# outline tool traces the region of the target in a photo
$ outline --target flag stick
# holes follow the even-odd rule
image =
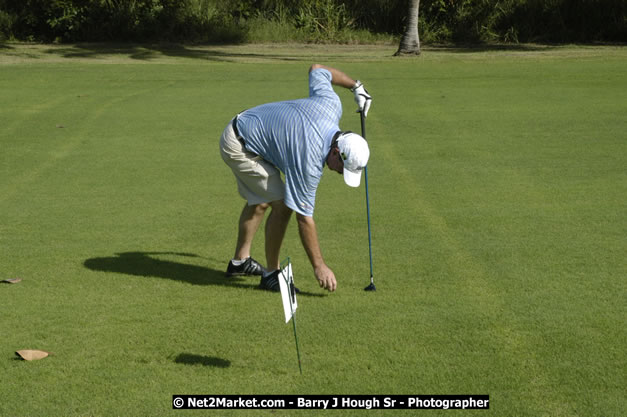
[[[370,213],[369,198],[368,175],[367,165],[364,169],[366,200],[367,215],[368,233],[369,252],[370,266],[370,284],[363,290],[368,291],[377,291],[374,283],[373,274],[372,246],[371,231]],[[365,116],[363,111],[360,111],[361,127],[362,137],[366,140],[365,121]]]

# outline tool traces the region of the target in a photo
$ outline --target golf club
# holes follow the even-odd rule
[[[367,215],[368,231],[369,252],[370,264],[370,284],[363,290],[368,291],[377,291],[374,283],[373,274],[372,250],[371,235],[370,211],[369,204],[368,174],[367,166],[364,169],[366,196]],[[365,124],[365,116],[363,111],[360,111],[361,125],[361,134],[364,139],[366,139]]]

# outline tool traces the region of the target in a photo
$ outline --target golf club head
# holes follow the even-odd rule
[[[376,291],[376,287],[375,287],[374,283],[370,283],[365,289],[364,287],[364,291]]]

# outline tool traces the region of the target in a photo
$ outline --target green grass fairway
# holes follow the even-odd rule
[[[201,47],[59,46],[0,44],[0,279],[23,278],[19,284],[0,284],[1,417],[214,415],[219,416],[467,416],[625,416],[627,358],[627,47],[524,47],[492,50],[426,49],[419,59],[392,58],[395,46],[271,46]],[[368,169],[376,293],[362,291],[369,282],[368,238],[364,187],[352,189],[327,168],[317,195],[316,218],[323,254],[339,280],[336,294],[319,290],[292,220],[282,252],[291,257],[300,294],[296,320],[304,375],[299,375],[292,325],[284,323],[280,296],[257,290],[257,278],[225,279],[223,272],[234,248],[237,221],[242,205],[232,175],[218,154],[220,132],[238,111],[262,103],[306,96],[308,66],[315,61],[337,67],[362,80],[374,99],[366,127],[373,156]],[[190,412],[172,410],[172,394],[489,394],[490,411],[287,410]],[[337,90],[344,103],[343,129],[360,130],[351,92]],[[14,358],[18,349],[41,349],[55,353],[42,361],[26,362]],[[259,233],[252,256],[264,260],[263,233]]]

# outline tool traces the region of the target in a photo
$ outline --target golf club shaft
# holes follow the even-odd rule
[[[373,276],[372,246],[371,233],[370,211],[369,204],[369,198],[368,175],[367,165],[364,169],[365,182],[366,196],[367,216],[368,230],[369,254],[370,264],[370,281],[372,285],[374,283]],[[361,123],[361,129],[362,137],[366,140],[365,121],[365,117],[363,111],[360,111]]]

